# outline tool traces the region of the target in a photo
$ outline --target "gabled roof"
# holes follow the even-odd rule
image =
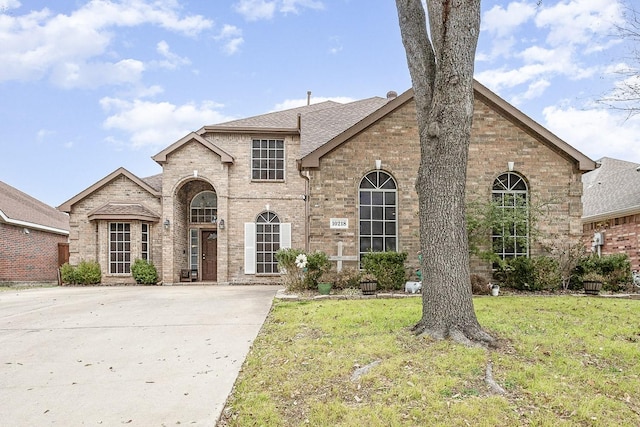
[[[62,235],[69,235],[69,216],[61,212],[1,181],[0,182],[0,222],[22,227],[36,229]]]
[[[526,132],[576,161],[581,171],[589,171],[595,169],[595,162],[558,137],[478,82],[474,80],[474,95],[490,105],[503,116]],[[317,143],[315,149],[304,154],[300,162],[301,167],[318,167],[320,158],[338,146],[406,103],[413,99],[413,90],[410,89],[399,96],[384,103],[348,128],[322,143]],[[326,122],[319,122],[314,125],[318,127],[326,126]],[[304,127],[306,122],[303,121],[303,136],[305,133]],[[347,103],[344,107],[351,105]],[[306,144],[303,139],[302,144]]]
[[[326,101],[320,103],[268,113],[260,115],[203,127],[197,133],[202,134],[213,132],[224,132],[237,133],[258,132],[281,133],[290,133],[295,134],[299,133],[299,126],[298,117],[310,113],[343,105],[333,101]]]
[[[606,157],[599,161],[600,167],[583,175],[582,179],[583,185],[583,221],[590,222],[640,213],[640,164]]]
[[[161,193],[159,190],[153,187],[146,182],[130,172],[126,168],[121,167],[75,196],[58,206],[58,210],[69,213],[72,206],[99,189],[113,181],[115,179],[121,176],[125,176],[132,181],[155,197],[160,197]]]
[[[177,150],[186,144],[192,141],[196,141],[213,152],[220,156],[223,163],[234,163],[234,158],[226,152],[211,142],[202,137],[201,135],[195,132],[191,132],[182,138],[152,157],[152,159],[161,164],[166,162],[168,155]]]
[[[142,204],[140,203],[121,203],[111,202],[92,211],[88,215],[88,220],[113,220],[117,219],[126,220],[138,220],[156,222],[160,221],[160,216]]]

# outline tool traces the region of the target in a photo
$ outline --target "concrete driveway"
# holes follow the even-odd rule
[[[214,426],[246,356],[269,311],[278,286],[166,286],[162,287],[64,287],[0,292],[0,424],[4,426],[83,425],[105,425],[167,426],[184,425]]]

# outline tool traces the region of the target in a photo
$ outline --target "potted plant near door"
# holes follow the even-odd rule
[[[598,295],[602,287],[603,283],[605,279],[603,275],[599,273],[595,272],[588,272],[582,276],[583,285],[586,294],[593,295]]]

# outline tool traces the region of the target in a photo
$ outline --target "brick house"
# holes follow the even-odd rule
[[[69,231],[69,216],[45,204],[5,183],[0,180],[0,284],[35,283],[56,283],[58,267],[65,260]]]
[[[632,270],[640,270],[640,164],[606,157],[598,161],[599,167],[594,170],[583,175],[583,229],[585,242],[594,252],[604,255],[619,253],[625,253],[630,257]]]
[[[392,91],[385,98],[375,97],[344,104],[330,101],[209,126],[187,135],[152,157],[162,168],[162,174],[142,179],[121,168],[58,207],[71,215],[70,251],[71,263],[90,258],[100,261],[104,282],[130,282],[129,265],[135,258],[150,258],[159,269],[164,284],[188,280],[222,283],[267,283],[280,281],[274,254],[281,246],[323,251],[344,267],[357,267],[360,255],[369,250],[397,250],[409,253],[408,269],[417,268],[418,236],[417,196],[414,187],[420,152],[412,90],[398,96]],[[508,200],[514,194],[527,200],[548,199],[558,200],[550,208],[556,220],[543,226],[546,231],[577,240],[581,235],[581,174],[594,168],[595,163],[477,82],[467,182],[469,198]],[[502,242],[501,257],[528,256],[541,250],[534,243],[514,244],[513,236],[493,236]],[[473,271],[488,273],[490,265],[473,259]]]

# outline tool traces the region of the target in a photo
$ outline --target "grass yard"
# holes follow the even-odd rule
[[[547,297],[500,296],[475,298],[474,303],[480,323],[500,341],[499,349],[490,351],[414,337],[408,329],[421,318],[420,298],[276,302],[244,365],[218,426],[612,426],[640,426],[640,300],[565,296]],[[507,391],[503,395],[492,393],[485,382],[485,370],[490,360],[493,367],[493,379]],[[370,370],[358,378],[351,378],[357,369],[368,366]]]

